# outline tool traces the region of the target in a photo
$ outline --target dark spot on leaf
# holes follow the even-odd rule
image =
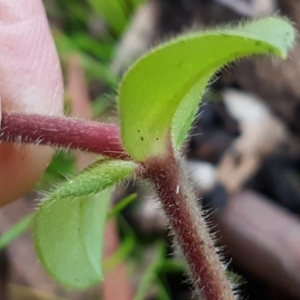
[[[142,136],[140,137],[141,141],[144,141],[144,137]]]
[[[138,133],[140,133],[140,130],[137,130]]]
[[[159,138],[156,138],[156,140],[159,140]]]
[[[180,61],[177,66],[179,68],[185,63],[182,61]]]
[[[255,41],[255,45],[257,46],[261,46],[262,44],[263,43],[259,41]]]
[[[268,51],[270,54],[274,54],[275,52],[273,48],[269,48]]]

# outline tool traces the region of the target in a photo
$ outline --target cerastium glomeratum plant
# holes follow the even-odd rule
[[[39,206],[34,219],[35,243],[40,260],[49,273],[57,280],[67,286],[75,288],[87,288],[99,282],[102,277],[101,258],[104,227],[110,195],[115,185],[122,180],[132,178],[146,180],[152,183],[161,202],[162,208],[167,216],[175,241],[179,246],[188,266],[188,273],[196,291],[201,299],[212,300],[220,299],[225,300],[235,299],[233,285],[226,276],[225,269],[215,249],[214,244],[197,203],[195,195],[187,179],[184,160],[181,154],[181,149],[196,115],[200,99],[212,75],[223,66],[244,56],[263,54],[276,55],[285,58],[295,39],[295,33],[290,23],[279,17],[269,17],[233,27],[229,27],[181,36],[151,51],[136,62],[125,75],[119,87],[118,99],[120,122],[120,126],[44,115],[32,115],[10,112],[2,112],[1,141],[42,144],[68,148],[75,148],[100,154],[101,158],[75,177],[61,184],[46,197]]]

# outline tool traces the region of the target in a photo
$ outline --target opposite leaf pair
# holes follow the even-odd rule
[[[232,61],[248,55],[261,54],[275,54],[285,58],[295,39],[295,31],[288,22],[278,17],[272,17],[234,27],[222,28],[201,33],[194,33],[180,37],[153,50],[137,61],[124,77],[119,90],[119,108],[121,128],[121,142],[126,152],[132,159],[101,159],[74,178],[63,184],[47,196],[40,206],[35,217],[35,243],[41,261],[52,276],[64,285],[75,288],[86,288],[99,282],[102,278],[101,259],[103,233],[110,194],[115,184],[133,175],[147,177],[153,170],[148,162],[154,159],[162,160],[172,157],[176,163],[182,145],[196,116],[200,99],[210,79],[217,70]],[[148,176],[149,180],[155,182],[157,189],[165,189],[164,185]],[[179,244],[185,240],[179,230],[176,234]],[[189,265],[193,263],[187,253],[183,253],[186,257]],[[193,278],[193,282],[200,282],[203,278]],[[167,173],[171,171],[166,169],[162,171]]]

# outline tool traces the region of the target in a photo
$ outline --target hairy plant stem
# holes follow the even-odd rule
[[[129,159],[129,156],[125,153],[121,144],[120,137],[119,126],[112,124],[107,124],[70,118],[35,114],[28,114],[12,112],[2,112],[0,141],[20,143],[28,143],[75,149],[102,154],[114,158]]]
[[[196,289],[205,300],[231,300],[235,299],[230,282],[226,277],[224,268],[216,251],[203,217],[197,203],[196,198],[188,182],[187,177],[178,161],[173,154],[172,148],[170,145],[168,157],[152,158],[141,165],[142,176],[152,181],[162,202],[162,206],[169,219],[172,231],[188,264],[191,279]],[[2,112],[0,141],[49,145],[57,147],[72,148],[98,153],[112,158],[131,159],[122,148],[120,137],[119,127],[115,125],[72,119],[64,117],[57,117],[44,115]]]
[[[213,241],[209,234],[209,230],[197,204],[196,198],[180,165],[177,161],[171,154],[168,158],[153,158],[147,161],[145,165],[146,169],[146,177],[152,181],[162,202],[162,206],[169,220],[172,231],[188,264],[190,276],[196,290],[204,300],[231,300],[236,299],[232,290],[232,287],[225,273],[225,269],[221,262],[220,258],[215,249]]]

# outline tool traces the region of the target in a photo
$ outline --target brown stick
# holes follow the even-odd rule
[[[231,197],[225,209],[219,212],[216,216],[219,231],[227,250],[236,262],[262,279],[277,285],[295,296],[300,297],[300,223],[297,217],[283,208],[269,201],[259,194],[249,191],[244,191]]]

